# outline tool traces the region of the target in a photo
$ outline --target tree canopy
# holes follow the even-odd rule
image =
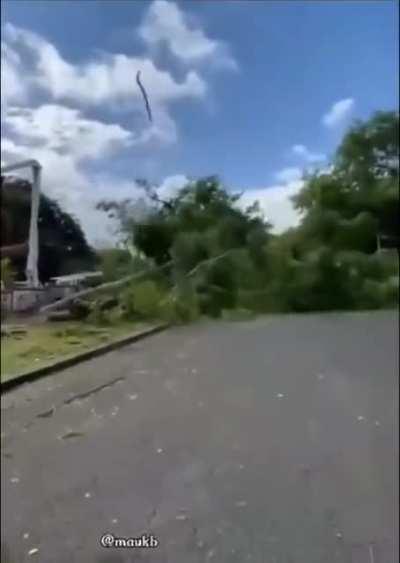
[[[297,209],[305,212],[304,227],[309,228],[311,223],[318,221],[321,228],[321,234],[326,234],[326,229],[333,231],[336,236],[343,228],[347,233],[347,242],[349,243],[350,232],[354,226],[354,248],[371,252],[375,250],[378,235],[389,242],[389,246],[397,246],[399,237],[399,115],[394,112],[377,112],[368,122],[359,122],[352,126],[339,146],[335,156],[332,169],[329,173],[312,175],[298,196],[294,198]],[[360,236],[360,224],[365,224],[364,236]]]
[[[376,113],[369,121],[355,123],[344,137],[329,168],[308,175],[301,190],[293,199],[295,207],[301,214],[300,225],[278,236],[271,233],[271,226],[264,218],[257,204],[243,210],[239,204],[240,196],[227,189],[215,175],[191,181],[175,195],[161,199],[156,188],[143,181],[144,199],[140,200],[139,213],[137,203],[127,200],[123,202],[101,201],[99,207],[117,218],[123,239],[137,250],[140,256],[157,265],[172,263],[164,279],[164,289],[196,304],[199,312],[218,316],[225,309],[242,308],[258,311],[301,311],[381,307],[393,304],[398,298],[398,257],[377,252],[384,246],[398,247],[399,171],[398,114],[393,112]]]

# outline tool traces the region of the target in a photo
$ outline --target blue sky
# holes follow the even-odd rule
[[[110,227],[101,221],[92,208],[97,197],[122,197],[135,192],[134,179],[142,176],[159,183],[166,192],[175,189],[185,178],[217,173],[230,188],[246,190],[245,202],[257,196],[270,219],[282,230],[297,221],[288,199],[301,185],[301,171],[310,166],[326,166],[346,128],[354,118],[367,118],[373,111],[398,108],[398,17],[396,3],[389,0],[373,1],[211,1],[151,2],[108,0],[75,1],[5,0],[2,9],[2,157],[7,162],[31,154],[42,160],[45,169],[44,188],[78,215],[91,240],[105,240]],[[135,81],[135,71],[140,69],[154,112],[154,125],[149,126]]]

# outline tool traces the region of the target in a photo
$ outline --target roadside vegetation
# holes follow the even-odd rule
[[[399,115],[393,112],[379,112],[366,122],[355,123],[345,136],[329,166],[305,175],[303,188],[294,199],[295,206],[301,214],[300,225],[278,236],[273,234],[256,203],[244,211],[239,204],[240,194],[234,194],[214,176],[190,182],[173,197],[161,200],[157,188],[141,180],[144,197],[139,201],[103,201],[97,206],[117,220],[122,248],[104,250],[101,256],[103,270],[109,281],[133,272],[146,272],[138,282],[134,280],[121,291],[118,298],[124,319],[161,317],[173,322],[186,322],[202,316],[231,317],[260,313],[377,309],[397,306],[399,293],[398,228],[399,203]],[[152,271],[158,267],[164,267],[162,271]]]
[[[300,225],[279,235],[273,233],[257,203],[244,210],[240,203],[241,194],[235,194],[214,175],[190,182],[171,198],[162,199],[157,188],[142,180],[143,197],[138,200],[100,201],[97,207],[114,218],[119,231],[120,245],[94,253],[88,246],[79,225],[60,210],[54,202],[46,199],[42,206],[44,224],[62,217],[62,232],[54,249],[54,257],[41,271],[46,279],[55,272],[68,271],[76,260],[85,268],[102,268],[105,284],[71,304],[77,323],[60,322],[29,327],[23,336],[17,334],[2,338],[1,370],[5,377],[112,339],[132,331],[133,327],[162,320],[172,323],[185,323],[204,317],[242,319],[266,313],[380,309],[396,307],[399,296],[399,114],[392,112],[380,112],[366,122],[354,124],[345,136],[329,166],[305,175],[303,188],[294,198],[294,205],[301,214]],[[6,288],[22,274],[21,263],[11,259],[1,260],[2,285]],[[65,240],[70,241],[66,267],[56,245],[63,247]],[[49,234],[46,226],[41,245],[49,244]],[[21,205],[25,205],[25,190],[21,189]]]
[[[118,339],[144,327],[144,323],[138,323],[134,324],[125,322],[110,323],[106,326],[96,326],[91,323],[70,323],[49,324],[25,326],[21,327],[15,326],[11,327],[10,333],[6,335],[2,334],[1,343],[1,382],[14,376],[52,363],[56,361],[91,349]]]

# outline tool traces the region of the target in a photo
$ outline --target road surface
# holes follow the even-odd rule
[[[248,322],[208,323],[173,329],[8,393],[2,400],[2,527],[3,561],[11,563],[33,561],[44,563],[109,563],[132,562],[177,563],[398,563],[398,316],[394,311],[377,313],[278,316]],[[153,535],[160,545],[152,549],[100,547],[100,537],[107,532],[120,539]]]

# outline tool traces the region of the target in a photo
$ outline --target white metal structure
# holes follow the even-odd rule
[[[23,168],[31,168],[33,177],[31,197],[31,210],[29,236],[29,247],[26,268],[26,276],[28,284],[34,287],[39,287],[38,266],[39,245],[38,236],[38,220],[41,184],[41,164],[35,160],[26,160],[21,162],[8,165],[1,168],[1,174],[5,174]]]
[[[100,271],[93,272],[84,272],[73,274],[66,275],[62,276],[52,277],[51,281],[55,283],[55,285],[61,285],[68,284],[72,285],[77,284],[93,279],[100,279],[103,277],[103,273]]]

